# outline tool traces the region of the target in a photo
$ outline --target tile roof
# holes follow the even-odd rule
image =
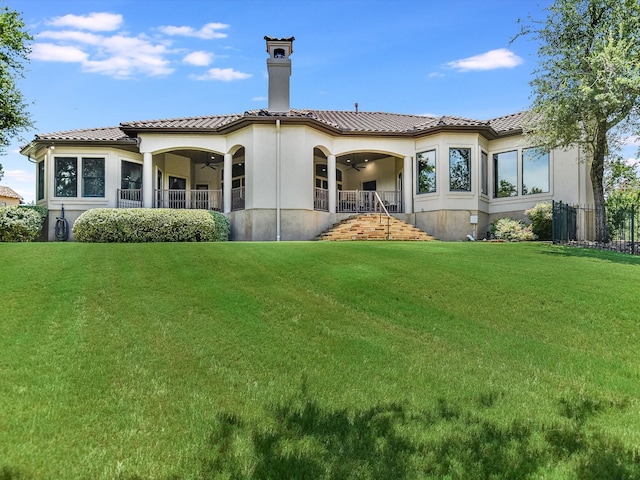
[[[493,119],[487,121],[454,116],[443,116],[439,117],[381,112],[369,112],[293,109],[286,113],[271,113],[264,109],[248,110],[242,114],[235,114],[124,122],[118,127],[73,130],[36,135],[35,140],[116,141],[134,141],[135,132],[141,130],[174,130],[216,131],[237,122],[257,117],[272,117],[309,119],[344,133],[401,134],[415,134],[432,129],[451,127],[467,127],[490,128],[499,135],[519,132],[528,112],[522,112]]]
[[[10,187],[4,186],[0,186],[0,197],[22,199],[22,197],[12,189]]]
[[[95,141],[134,140],[126,135],[119,127],[107,127],[105,128],[100,128],[84,129],[64,131],[45,134],[40,134],[35,136],[35,140],[72,140],[79,141],[86,140]]]

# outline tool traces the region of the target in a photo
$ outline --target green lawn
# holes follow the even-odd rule
[[[351,243],[229,243],[207,244],[95,244],[61,243],[0,244],[2,300],[0,328],[0,480],[33,479],[390,478],[640,478],[640,258],[540,244],[355,242]]]

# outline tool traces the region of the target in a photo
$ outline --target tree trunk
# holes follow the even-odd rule
[[[604,188],[604,166],[607,149],[606,128],[599,126],[594,149],[590,175],[594,197],[596,230],[596,242],[605,243],[609,243],[610,237],[605,205]]]

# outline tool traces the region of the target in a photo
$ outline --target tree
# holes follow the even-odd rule
[[[29,44],[33,39],[25,29],[25,25],[18,13],[6,7],[0,7],[0,151],[9,144],[11,138],[16,136],[22,131],[33,125],[21,91],[17,88],[16,80],[24,77],[23,72],[25,64],[31,51]]]
[[[590,177],[593,189],[596,214],[596,241],[608,242],[610,238],[605,207],[604,181],[605,159],[610,153],[610,147],[625,134],[640,130],[640,16],[640,3],[636,0],[556,0],[546,10],[548,15],[545,21],[535,22],[523,26],[521,34],[530,35],[539,42],[539,66],[531,83],[533,90],[533,102],[528,124],[525,129],[532,142],[550,149],[578,147],[591,164]]]

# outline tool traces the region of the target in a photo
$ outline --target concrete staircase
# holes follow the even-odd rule
[[[392,217],[389,220],[389,238],[387,238],[387,219],[383,214],[381,223],[380,214],[361,214],[347,218],[339,223],[335,224],[329,229],[319,236],[317,240],[328,241],[365,240],[380,240],[409,241],[423,241],[434,240],[434,238],[412,225]]]

